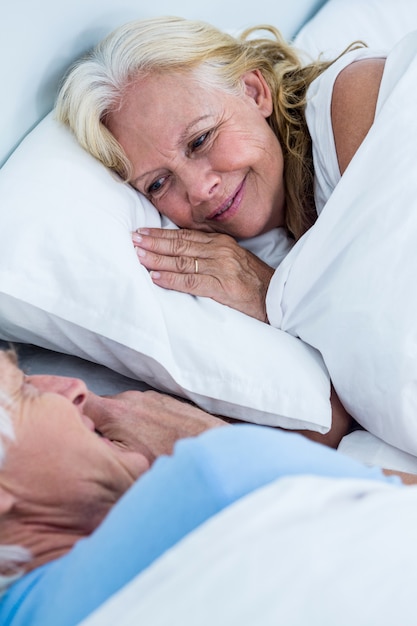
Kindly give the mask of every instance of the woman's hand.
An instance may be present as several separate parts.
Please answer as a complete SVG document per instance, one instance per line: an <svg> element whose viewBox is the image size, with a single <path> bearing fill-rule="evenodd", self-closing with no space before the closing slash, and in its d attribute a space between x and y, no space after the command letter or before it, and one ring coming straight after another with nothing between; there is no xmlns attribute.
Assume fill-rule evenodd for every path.
<svg viewBox="0 0 417 626"><path fill-rule="evenodd" d="M266 293L274 270L250 252L244 249L229 235L181 229L177 230L161 229L141 229L132 236L140 263L151 272L153 282L162 287L199 296L209 297L255 318L263 322L267 322L266 305Z"/></svg>

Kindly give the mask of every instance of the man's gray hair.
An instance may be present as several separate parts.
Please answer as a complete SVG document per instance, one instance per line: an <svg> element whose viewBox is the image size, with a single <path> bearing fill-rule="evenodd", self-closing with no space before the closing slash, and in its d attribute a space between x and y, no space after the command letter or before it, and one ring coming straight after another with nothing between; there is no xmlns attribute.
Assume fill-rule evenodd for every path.
<svg viewBox="0 0 417 626"><path fill-rule="evenodd" d="M23 574L22 565L28 562L31 558L30 552L21 546L0 544L0 597L13 582ZM6 457L6 442L14 439L14 432L10 409L12 405L12 401L6 392L0 389L0 473Z"/></svg>

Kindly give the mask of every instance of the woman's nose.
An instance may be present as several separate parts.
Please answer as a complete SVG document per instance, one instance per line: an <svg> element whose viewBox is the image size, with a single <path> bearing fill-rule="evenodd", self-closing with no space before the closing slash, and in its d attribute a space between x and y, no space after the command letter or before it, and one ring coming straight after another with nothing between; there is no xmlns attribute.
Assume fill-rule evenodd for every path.
<svg viewBox="0 0 417 626"><path fill-rule="evenodd" d="M221 179L220 175L214 171L206 171L190 168L187 178L184 182L186 187L189 203L193 206L198 206L204 202L211 201L220 187Z"/></svg>
<svg viewBox="0 0 417 626"><path fill-rule="evenodd" d="M78 407L81 408L84 404L87 398L88 392L87 386L82 380L75 378L47 375L27 376L27 381L43 392L49 392L56 393L65 397Z"/></svg>

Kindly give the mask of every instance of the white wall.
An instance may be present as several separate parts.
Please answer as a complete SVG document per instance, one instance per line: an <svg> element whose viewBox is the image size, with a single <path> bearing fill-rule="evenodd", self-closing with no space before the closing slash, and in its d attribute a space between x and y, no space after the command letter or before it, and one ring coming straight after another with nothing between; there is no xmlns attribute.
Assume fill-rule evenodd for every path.
<svg viewBox="0 0 417 626"><path fill-rule="evenodd" d="M61 0L10 0L6 9L6 0L2 0L0 27L0 73L2 85L0 103L0 166L21 139L52 107L59 80L65 70L74 59L116 26L131 19L167 14L201 19L230 30L267 22L277 25L287 37L291 37L324 1L322 0L216 0L200 2L196 0L152 0L146 3L135 0L69 0L65 3Z"/></svg>

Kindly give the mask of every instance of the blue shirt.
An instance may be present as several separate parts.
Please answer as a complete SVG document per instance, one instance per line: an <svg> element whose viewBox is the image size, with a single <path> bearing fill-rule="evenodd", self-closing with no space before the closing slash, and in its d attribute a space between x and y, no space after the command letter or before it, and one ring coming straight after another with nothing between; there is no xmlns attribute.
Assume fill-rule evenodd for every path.
<svg viewBox="0 0 417 626"><path fill-rule="evenodd" d="M183 537L214 515L243 496L283 476L303 474L326 476L338 478L361 478L388 481L380 469L366 467L331 449L314 443L299 435L270 428L248 425L237 425L213 429L197 437L181 441L176 446L174 456L160 457L154 464L119 501L92 535L79 541L68 554L36 569L13 584L0 603L0 625L12 626L72 626L78 623Z"/></svg>

